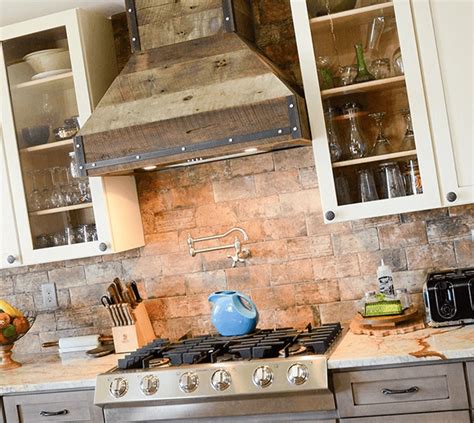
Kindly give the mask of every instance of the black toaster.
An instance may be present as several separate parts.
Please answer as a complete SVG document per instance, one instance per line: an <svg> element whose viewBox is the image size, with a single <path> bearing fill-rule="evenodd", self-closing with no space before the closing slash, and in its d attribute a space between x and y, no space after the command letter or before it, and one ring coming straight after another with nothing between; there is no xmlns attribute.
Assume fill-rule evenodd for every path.
<svg viewBox="0 0 474 423"><path fill-rule="evenodd" d="M423 296L426 310L427 322L430 326L444 326L470 323L474 323L474 268L467 268L433 273L429 274L423 290Z"/></svg>

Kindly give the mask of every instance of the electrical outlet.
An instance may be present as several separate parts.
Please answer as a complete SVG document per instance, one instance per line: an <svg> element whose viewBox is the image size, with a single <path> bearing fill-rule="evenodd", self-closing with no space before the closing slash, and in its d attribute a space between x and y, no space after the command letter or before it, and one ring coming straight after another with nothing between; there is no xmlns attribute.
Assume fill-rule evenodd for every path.
<svg viewBox="0 0 474 423"><path fill-rule="evenodd" d="M57 308L58 306L56 291L56 288L54 283L49 283L41 285L43 299L43 303L44 307L50 309Z"/></svg>

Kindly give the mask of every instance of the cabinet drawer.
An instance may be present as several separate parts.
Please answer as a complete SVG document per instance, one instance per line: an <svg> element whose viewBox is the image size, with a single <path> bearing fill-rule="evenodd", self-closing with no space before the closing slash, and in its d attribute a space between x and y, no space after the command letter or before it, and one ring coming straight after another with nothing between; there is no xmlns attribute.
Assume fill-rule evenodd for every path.
<svg viewBox="0 0 474 423"><path fill-rule="evenodd" d="M466 362L468 388L470 393L470 406L474 411L474 362L468 362L467 364ZM473 417L474 419L474 414Z"/></svg>
<svg viewBox="0 0 474 423"><path fill-rule="evenodd" d="M462 363L432 365L375 370L369 370L338 373L333 374L334 388L336 393L337 407L341 417L367 416L450 410L457 410L468 409L467 393L464 379Z"/></svg>
<svg viewBox="0 0 474 423"><path fill-rule="evenodd" d="M3 397L6 419L8 423L32 423L77 422L90 422L99 423L103 422L102 411L99 407L94 406L93 401L93 391L73 391L67 392L17 395Z"/></svg>
<svg viewBox="0 0 474 423"><path fill-rule="evenodd" d="M405 423L409 422L424 423L470 423L469 411L455 411L451 412L430 413L401 415L395 416L371 417L356 418L340 419L341 423Z"/></svg>

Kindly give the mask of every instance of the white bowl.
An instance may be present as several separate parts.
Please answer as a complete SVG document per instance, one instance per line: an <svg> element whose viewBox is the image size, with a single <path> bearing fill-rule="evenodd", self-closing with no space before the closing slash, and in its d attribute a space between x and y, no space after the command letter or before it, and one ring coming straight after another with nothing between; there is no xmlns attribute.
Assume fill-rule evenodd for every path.
<svg viewBox="0 0 474 423"><path fill-rule="evenodd" d="M68 50L63 48L58 49L51 49L34 52L27 55L23 58L33 69L36 73L40 73L54 70L71 68L71 64Z"/></svg>

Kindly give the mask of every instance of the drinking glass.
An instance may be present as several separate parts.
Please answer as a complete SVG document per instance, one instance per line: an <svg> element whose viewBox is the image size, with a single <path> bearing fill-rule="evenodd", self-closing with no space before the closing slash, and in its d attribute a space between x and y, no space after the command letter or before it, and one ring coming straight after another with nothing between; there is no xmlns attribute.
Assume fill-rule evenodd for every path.
<svg viewBox="0 0 474 423"><path fill-rule="evenodd" d="M339 174L335 176L335 182L337 199L338 205L343 205L352 203L349 184L347 179L343 174Z"/></svg>
<svg viewBox="0 0 474 423"><path fill-rule="evenodd" d="M66 245L66 240L64 232L57 232L52 235L52 244L55 246L61 246Z"/></svg>
<svg viewBox="0 0 474 423"><path fill-rule="evenodd" d="M423 192L421 177L418 165L418 161L415 159L410 159L404 163L404 175L406 195L411 195L422 194Z"/></svg>
<svg viewBox="0 0 474 423"><path fill-rule="evenodd" d="M371 71L374 76L377 80L384 79L390 77L390 71L391 73L390 64L390 60L387 58L378 58L380 59L375 59L371 64Z"/></svg>
<svg viewBox="0 0 474 423"><path fill-rule="evenodd" d="M42 202L41 193L39 189L38 188L38 183L39 171L35 170L37 171L33 171L29 172L30 178L32 182L32 189L29 195L28 200L29 206L31 211L36 211L41 210L42 206Z"/></svg>
<svg viewBox="0 0 474 423"><path fill-rule="evenodd" d="M406 123L406 128L404 136L402 142L402 150L412 150L416 149L414 134L412 125L412 121L411 114L409 109L403 109L402 108L401 113L405 119Z"/></svg>
<svg viewBox="0 0 474 423"><path fill-rule="evenodd" d="M380 163L378 171L380 185L382 198L388 199L393 198L404 196L406 195L405 191L404 182L398 165L396 162Z"/></svg>
<svg viewBox="0 0 474 423"><path fill-rule="evenodd" d="M60 175L61 167L54 167L49 169L51 176L52 184L52 188L50 196L51 203L52 207L63 207L65 204L63 193L61 190L60 185L61 184Z"/></svg>
<svg viewBox="0 0 474 423"><path fill-rule="evenodd" d="M361 202L365 202L377 200L379 199L375 184L374 177L371 169L360 169L358 170L359 188L360 198Z"/></svg>
<svg viewBox="0 0 474 423"><path fill-rule="evenodd" d="M78 226L74 228L74 235L75 243L81 243L86 242L87 232L86 234L86 229L87 225L81 224L83 225L78 225Z"/></svg>
<svg viewBox="0 0 474 423"><path fill-rule="evenodd" d="M41 205L41 209L47 210L53 207L51 200L51 193L50 186L52 186L51 175L50 169L44 169L38 171L38 175L40 182L39 186L40 186Z"/></svg>
<svg viewBox="0 0 474 423"><path fill-rule="evenodd" d="M329 147L331 159L332 163L340 160L342 156L342 149L339 141L337 132L334 123L334 118L337 113L336 109L330 106L328 110L325 114L326 127Z"/></svg>
<svg viewBox="0 0 474 423"><path fill-rule="evenodd" d="M404 68L403 61L400 48L397 48L394 52L392 56L392 63L395 76L400 76L404 75Z"/></svg>
<svg viewBox="0 0 474 423"><path fill-rule="evenodd" d="M374 156L392 153L393 151L391 144L388 138L384 134L383 122L386 114L385 112L379 112L375 113L368 114L369 116L374 119L378 132L375 142L370 151L370 155Z"/></svg>
<svg viewBox="0 0 474 423"><path fill-rule="evenodd" d="M38 249L47 248L51 246L52 244L52 240L51 235L45 234L41 234L36 237L35 247Z"/></svg>
<svg viewBox="0 0 474 423"><path fill-rule="evenodd" d="M364 137L360 128L358 119L357 114L360 110L360 107L355 103L350 103L345 106L345 109L349 117L350 130L349 135L349 154L351 159L361 158L366 156L367 144L365 137Z"/></svg>
<svg viewBox="0 0 474 423"><path fill-rule="evenodd" d="M341 66L339 69L339 74L340 84L341 86L345 86L352 85L357 74L357 67L354 65L348 65L346 66Z"/></svg>
<svg viewBox="0 0 474 423"><path fill-rule="evenodd" d="M367 40L366 48L364 52L365 58L369 72L375 76L374 72L375 68L374 66L376 61L380 58L379 47L381 37L384 30L385 24L385 16L376 16L372 21L372 23L368 29Z"/></svg>
<svg viewBox="0 0 474 423"><path fill-rule="evenodd" d="M64 236L65 244L70 245L75 243L76 242L75 235L75 229L70 226L66 226L64 232Z"/></svg>

